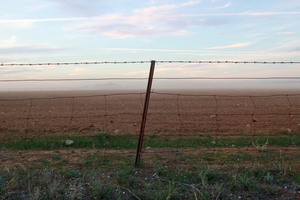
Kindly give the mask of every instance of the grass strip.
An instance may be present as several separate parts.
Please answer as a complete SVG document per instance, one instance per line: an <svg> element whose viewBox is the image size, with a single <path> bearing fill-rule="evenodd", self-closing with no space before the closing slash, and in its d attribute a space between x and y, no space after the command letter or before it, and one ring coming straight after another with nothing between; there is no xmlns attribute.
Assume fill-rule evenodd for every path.
<svg viewBox="0 0 300 200"><path fill-rule="evenodd" d="M223 136L216 137L206 136L184 137L179 138L177 137L151 135L144 138L143 148L151 147L152 148L196 148L194 149L203 148L227 148L232 147L239 148L253 146L259 150L267 146L285 147L290 146L300 146L300 136L262 136L258 138L248 137L221 137ZM0 142L0 149L3 150L7 149L16 150L42 150L65 149L70 147L75 148L118 149L135 149L137 146L138 136L126 135L120 135L120 136L103 133L100 133L95 136L82 136L82 135L67 137L68 136L54 137L50 136L42 138L38 138L33 140L28 140L20 139L8 142ZM66 140L71 140L74 142L70 145L66 145Z"/></svg>

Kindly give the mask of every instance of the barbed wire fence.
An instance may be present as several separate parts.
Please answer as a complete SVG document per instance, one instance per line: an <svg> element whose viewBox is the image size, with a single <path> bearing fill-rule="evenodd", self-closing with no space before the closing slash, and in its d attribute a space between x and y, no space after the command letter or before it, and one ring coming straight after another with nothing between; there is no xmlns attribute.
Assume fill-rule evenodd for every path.
<svg viewBox="0 0 300 200"><path fill-rule="evenodd" d="M214 94L202 94L198 91L172 92L156 92L152 91L146 128L146 141L150 136L166 137L168 141L177 139L177 143L175 146L160 148L144 146L142 154L177 152L194 152L195 150L184 142L187 138L210 137L208 146L215 152L222 147L235 147L234 137L240 137L251 138L251 142L244 146L248 152L254 146L253 142L261 138L276 136L289 136L289 142L283 150L289 151L295 143L294 136L299 136L300 126L300 94L266 94L236 95ZM72 95L58 97L0 98L1 111L0 116L1 124L0 132L4 132L25 134L25 140L29 140L41 133L61 132L61 134L73 132L95 133L100 132L110 133L115 135L128 134L132 135L134 141L139 133L146 92L122 92L120 93L104 93L92 95ZM152 80L265 80L299 80L300 77L293 77L159 77ZM38 63L0 64L0 67L37 66L83 65L120 64L134 64L151 63L151 61L132 61L128 62L82 62L60 63ZM31 81L35 82L60 81L116 81L121 80L132 81L141 81L149 79L144 77L134 78L125 78L56 79L2 79L0 82L24 82ZM271 62L209 61L155 61L155 63L210 64L224 63L229 64L300 64L300 62ZM2 141L11 140L3 134ZM228 138L228 143L224 144L223 137ZM106 156L106 145L104 151Z"/></svg>

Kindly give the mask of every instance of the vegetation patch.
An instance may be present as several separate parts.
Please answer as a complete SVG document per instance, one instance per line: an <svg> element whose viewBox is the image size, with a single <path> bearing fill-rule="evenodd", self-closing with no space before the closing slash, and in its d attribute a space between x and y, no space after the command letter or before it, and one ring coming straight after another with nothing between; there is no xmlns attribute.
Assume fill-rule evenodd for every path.
<svg viewBox="0 0 300 200"><path fill-rule="evenodd" d="M262 136L258 138L254 138L250 136L238 137L234 137L232 138L219 136L219 137L204 136L174 137L163 136L157 137L154 134L145 138L143 145L144 149L148 147L155 148L224 148L236 147L239 148L252 146L258 150L263 151L273 146L286 147L290 146L294 147L300 145L300 137L296 135L292 137L288 136ZM138 137L131 135L113 135L105 133L100 133L95 136L91 137L81 135L68 137L64 136L58 137L53 137L49 136L32 140L26 140L22 139L6 142L0 142L0 149L29 150L29 149L38 150L47 150L75 148L118 149L136 149L137 145ZM72 144L68 145L67 146L66 141L72 141Z"/></svg>

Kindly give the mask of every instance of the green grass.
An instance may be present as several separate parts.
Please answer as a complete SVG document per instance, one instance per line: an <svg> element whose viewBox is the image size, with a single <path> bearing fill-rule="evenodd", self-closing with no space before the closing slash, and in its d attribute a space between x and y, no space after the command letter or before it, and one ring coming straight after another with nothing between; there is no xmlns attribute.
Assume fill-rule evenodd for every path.
<svg viewBox="0 0 300 200"><path fill-rule="evenodd" d="M145 137L143 147L152 149L169 148L174 150L178 148L182 149L189 148L193 151L174 152L155 154L143 154L139 168L133 167L138 137L129 135L118 136L102 133L93 137L75 136L68 138L64 136L59 138L51 136L37 138L33 140L18 140L7 142L0 142L0 150L14 150L13 156L8 154L1 157L0 180L0 199L142 199L149 200L172 199L272 199L284 197L293 199L299 187L299 169L298 162L299 152L286 152L268 147L299 147L300 141L300 136L285 136L236 137L232 138L220 136L216 138L207 136L189 137L181 137L180 141L175 137L166 137L154 135ZM37 155L28 162L31 154L26 154L26 150L51 150L50 155ZM251 151L241 148L265 145L267 140L267 149ZM103 149L129 150L125 154L114 151L104 153ZM70 147L65 145L66 138L75 141ZM15 161L16 165L9 165ZM69 150L62 153L65 148ZM221 149L225 147L233 149Z"/></svg>
<svg viewBox="0 0 300 200"><path fill-rule="evenodd" d="M281 147L290 146L300 146L300 136L295 136L291 137L287 136L263 136L256 138L250 137L237 137L231 138L219 136L220 137L215 138L208 136L181 137L180 140L176 137L169 137L163 136L157 137L153 136L149 136L144 139L143 147L160 148L211 148L234 147L240 148L256 145L264 145L268 140L268 146L277 146ZM42 150L65 149L69 148L65 143L66 139L69 139L75 142L70 146L73 148L94 148L99 149L103 148L110 149L136 149L137 145L138 137L130 135L123 135L119 136L100 133L94 137L78 136L73 136L69 138L65 136L59 137L52 137L50 136L42 138L38 138L33 140L27 140L21 139L8 142L4 142L0 143L0 149L29 150L29 149L36 150Z"/></svg>
<svg viewBox="0 0 300 200"><path fill-rule="evenodd" d="M191 168L166 167L164 163L157 162L145 168L136 169L127 165L115 165L115 167L105 168L100 168L89 170L85 168L74 170L60 170L42 169L36 170L24 169L5 171L1 171L2 183L2 187L0 194L0 199L144 199L149 200L172 199L237 199L241 198L260 199L274 199L283 195L288 198L292 198L292 192L296 190L296 186L290 174L283 174L279 171L273 168L267 167L256 167L250 168L246 167L228 168L222 170L205 165L196 165Z"/></svg>

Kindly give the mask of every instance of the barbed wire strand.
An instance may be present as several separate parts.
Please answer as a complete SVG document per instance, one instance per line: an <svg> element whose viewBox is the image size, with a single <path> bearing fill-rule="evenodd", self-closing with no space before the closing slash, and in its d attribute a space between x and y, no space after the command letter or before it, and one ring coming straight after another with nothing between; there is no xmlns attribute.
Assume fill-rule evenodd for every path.
<svg viewBox="0 0 300 200"><path fill-rule="evenodd" d="M8 66L12 67L17 66L52 66L71 65L93 65L114 64L145 64L153 62L151 61L93 61L85 62L79 61L81 62L63 62L33 63L0 63L0 66ZM167 64L177 63L188 64L300 64L300 61L242 61L224 60L220 61L210 60L188 61L184 61L180 60L182 61L155 61L156 63Z"/></svg>
<svg viewBox="0 0 300 200"><path fill-rule="evenodd" d="M0 82L62 82L71 81L69 82L76 81L127 81L144 81L149 79L145 77L115 77L113 78L86 78L74 79L64 78L58 79L60 78L50 79L0 79ZM300 77L291 77L285 76L287 77L155 77L152 79L157 80L300 80Z"/></svg>

